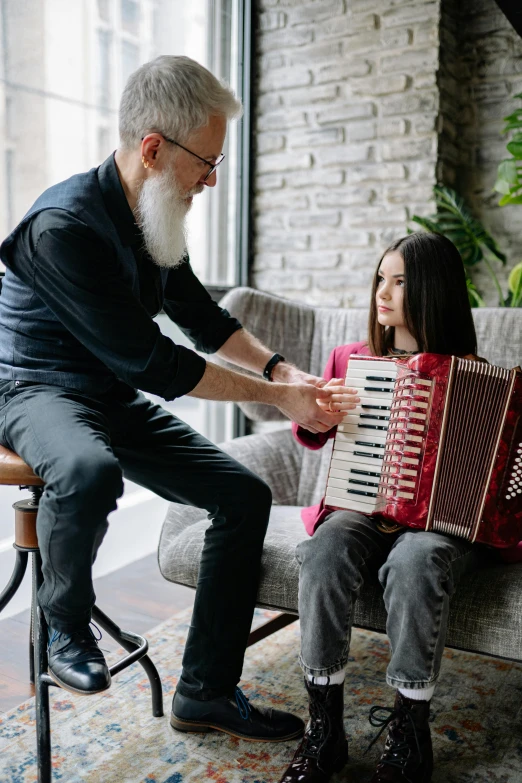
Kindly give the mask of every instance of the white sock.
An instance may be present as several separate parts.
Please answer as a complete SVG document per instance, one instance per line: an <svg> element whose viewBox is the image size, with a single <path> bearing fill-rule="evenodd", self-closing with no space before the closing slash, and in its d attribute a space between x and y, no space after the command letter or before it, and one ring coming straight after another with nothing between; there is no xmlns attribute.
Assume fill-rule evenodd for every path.
<svg viewBox="0 0 522 783"><path fill-rule="evenodd" d="M331 685L338 685L343 683L345 678L345 670L343 669L333 674L328 676L319 676L307 675L308 681L315 685L325 686L330 684Z"/></svg>
<svg viewBox="0 0 522 783"><path fill-rule="evenodd" d="M435 687L436 686L432 686L428 688L414 689L408 689L400 688L398 689L401 694L407 698L417 700L430 701L434 693Z"/></svg>

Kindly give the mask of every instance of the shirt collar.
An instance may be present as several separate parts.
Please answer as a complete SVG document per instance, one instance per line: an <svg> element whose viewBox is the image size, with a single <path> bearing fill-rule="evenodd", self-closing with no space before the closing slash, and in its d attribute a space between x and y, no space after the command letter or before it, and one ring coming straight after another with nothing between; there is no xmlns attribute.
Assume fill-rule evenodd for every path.
<svg viewBox="0 0 522 783"><path fill-rule="evenodd" d="M143 241L143 235L135 221L135 217L128 203L118 172L115 161L115 153L113 153L98 167L98 178L104 202L110 217L115 226L123 246L127 247Z"/></svg>

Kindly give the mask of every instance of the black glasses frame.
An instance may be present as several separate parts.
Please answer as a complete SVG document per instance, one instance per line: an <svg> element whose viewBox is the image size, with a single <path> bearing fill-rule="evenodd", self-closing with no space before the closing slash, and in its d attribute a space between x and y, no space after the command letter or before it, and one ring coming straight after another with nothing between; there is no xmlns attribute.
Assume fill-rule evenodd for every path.
<svg viewBox="0 0 522 783"><path fill-rule="evenodd" d="M164 140L179 147L193 156L204 163L209 166L209 170L205 176L204 181L208 180L210 176L214 173L218 166L224 161L225 155L221 154L218 158L215 163L211 163L211 162L203 158L182 145L178 142L166 136L162 133L155 131L161 135ZM146 137L142 137L142 140Z"/></svg>

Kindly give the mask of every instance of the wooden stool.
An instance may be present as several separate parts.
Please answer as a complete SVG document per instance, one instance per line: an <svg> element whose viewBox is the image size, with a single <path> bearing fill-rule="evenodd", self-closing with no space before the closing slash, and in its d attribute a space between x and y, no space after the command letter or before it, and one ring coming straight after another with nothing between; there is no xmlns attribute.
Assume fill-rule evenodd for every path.
<svg viewBox="0 0 522 783"><path fill-rule="evenodd" d="M39 783L50 783L52 777L49 702L49 686L59 687L48 674L47 645L48 636L46 620L38 602L38 592L43 580L36 528L36 521L39 503L44 487L43 483L32 471L27 464L12 451L0 446L0 485L18 485L31 491L31 498L17 502L12 506L15 510L15 539L16 559L11 579L0 596L0 613L16 592L22 581L26 571L29 552L32 556L32 591L30 649L30 678L35 688L38 778ZM150 680L152 700L152 712L155 717L163 716L163 706L161 681L155 666L147 655L148 643L144 637L120 629L111 619L95 606L92 610L92 618L129 653L109 669L111 677L138 660Z"/></svg>

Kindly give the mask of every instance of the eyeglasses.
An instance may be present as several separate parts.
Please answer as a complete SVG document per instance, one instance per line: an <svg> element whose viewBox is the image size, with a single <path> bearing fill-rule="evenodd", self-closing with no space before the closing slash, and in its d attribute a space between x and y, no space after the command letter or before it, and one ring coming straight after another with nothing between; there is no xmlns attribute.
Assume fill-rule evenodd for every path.
<svg viewBox="0 0 522 783"><path fill-rule="evenodd" d="M215 171L219 165L224 161L225 155L221 154L217 159L214 164L198 155L174 140L168 137L163 134L158 132L166 141L179 147L193 156L204 163L209 166L209 170L205 176L204 181L208 180Z"/></svg>

